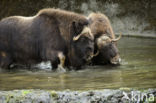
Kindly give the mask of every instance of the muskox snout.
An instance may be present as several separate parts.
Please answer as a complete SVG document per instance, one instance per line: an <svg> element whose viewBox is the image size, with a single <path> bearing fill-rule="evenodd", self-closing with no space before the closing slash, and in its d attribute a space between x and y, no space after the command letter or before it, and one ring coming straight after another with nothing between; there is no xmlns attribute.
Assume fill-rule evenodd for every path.
<svg viewBox="0 0 156 103"><path fill-rule="evenodd" d="M119 65L121 63L121 59L119 55L118 55L114 57L110 60L111 65L112 64L115 65Z"/></svg>
<svg viewBox="0 0 156 103"><path fill-rule="evenodd" d="M83 59L86 61L90 61L93 57L93 53L94 51L93 47L87 47L85 50Z"/></svg>
<svg viewBox="0 0 156 103"><path fill-rule="evenodd" d="M92 58L92 56L91 55L87 55L86 57L86 61L90 61Z"/></svg>
<svg viewBox="0 0 156 103"><path fill-rule="evenodd" d="M86 60L86 61L90 61L93 57L94 53L93 55L93 49L90 48L86 53L86 58L85 56Z"/></svg>

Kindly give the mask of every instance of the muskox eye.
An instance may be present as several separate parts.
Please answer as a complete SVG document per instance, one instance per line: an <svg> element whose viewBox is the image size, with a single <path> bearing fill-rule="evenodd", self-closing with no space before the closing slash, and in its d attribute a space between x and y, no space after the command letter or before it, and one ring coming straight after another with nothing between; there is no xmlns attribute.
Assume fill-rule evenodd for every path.
<svg viewBox="0 0 156 103"><path fill-rule="evenodd" d="M92 51L92 48L90 47L85 48L88 50L86 51Z"/></svg>
<svg viewBox="0 0 156 103"><path fill-rule="evenodd" d="M84 42L85 40L85 38L81 38L80 41Z"/></svg>
<svg viewBox="0 0 156 103"><path fill-rule="evenodd" d="M110 42L109 47L110 48L112 48L112 44Z"/></svg>
<svg viewBox="0 0 156 103"><path fill-rule="evenodd" d="M103 20L101 19L98 20L99 22L103 22Z"/></svg>
<svg viewBox="0 0 156 103"><path fill-rule="evenodd" d="M114 44L113 40L112 42L111 40L111 44Z"/></svg>

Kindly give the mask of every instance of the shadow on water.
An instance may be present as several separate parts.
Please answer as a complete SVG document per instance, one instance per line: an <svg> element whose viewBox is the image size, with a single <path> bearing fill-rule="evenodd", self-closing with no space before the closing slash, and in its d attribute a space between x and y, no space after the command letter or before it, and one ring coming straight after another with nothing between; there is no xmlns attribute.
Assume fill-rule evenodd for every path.
<svg viewBox="0 0 156 103"><path fill-rule="evenodd" d="M65 73L59 73L47 70L37 70L35 69L32 71L20 68L22 69L14 71L7 72L9 71L1 71L0 74L0 89L3 90L24 89L44 89L63 90L67 89L76 90L86 90L95 89L114 88L112 89L124 87L135 88L143 89L144 88L155 88L156 86L156 80L155 82L156 74L156 39L131 38L123 37L121 40L118 44L122 61L121 65L116 67L108 66L97 66L87 67L83 70L75 71L69 71Z"/></svg>

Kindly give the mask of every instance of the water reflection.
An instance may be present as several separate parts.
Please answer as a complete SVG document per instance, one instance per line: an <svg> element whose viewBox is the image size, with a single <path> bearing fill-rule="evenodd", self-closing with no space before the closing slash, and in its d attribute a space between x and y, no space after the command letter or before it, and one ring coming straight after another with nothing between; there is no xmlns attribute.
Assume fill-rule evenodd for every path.
<svg viewBox="0 0 156 103"><path fill-rule="evenodd" d="M46 89L63 90L67 89L76 90L102 89L107 88L118 88L122 87L139 88L155 88L156 86L156 44L155 39L131 38L122 38L118 45L120 50L120 52L122 59L122 65L118 66L119 67L105 66L99 66L87 67L83 70L75 71L71 71L64 73L59 73L51 71L41 70L32 70L34 71L20 69L15 72L13 71L7 72L9 71L1 71L0 74L0 89L2 90L23 89Z"/></svg>

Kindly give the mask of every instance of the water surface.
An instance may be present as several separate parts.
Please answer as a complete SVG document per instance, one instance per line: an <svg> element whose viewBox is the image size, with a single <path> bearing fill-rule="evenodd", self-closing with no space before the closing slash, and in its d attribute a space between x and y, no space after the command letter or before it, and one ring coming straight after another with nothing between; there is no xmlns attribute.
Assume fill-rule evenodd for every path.
<svg viewBox="0 0 156 103"><path fill-rule="evenodd" d="M123 37L118 44L122 61L121 65L116 67L108 66L97 66L87 67L83 70L75 71L71 71L64 73L57 73L52 71L42 70L34 70L32 71L23 69L9 72L7 71L1 71L0 74L0 90L4 90L25 89L43 89L64 90L68 89L75 90L80 90L101 89L106 89L104 88L115 89L125 87L141 89L152 88L156 88L156 39L134 38Z"/></svg>

